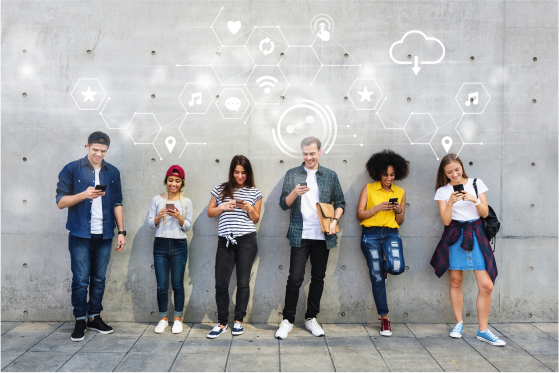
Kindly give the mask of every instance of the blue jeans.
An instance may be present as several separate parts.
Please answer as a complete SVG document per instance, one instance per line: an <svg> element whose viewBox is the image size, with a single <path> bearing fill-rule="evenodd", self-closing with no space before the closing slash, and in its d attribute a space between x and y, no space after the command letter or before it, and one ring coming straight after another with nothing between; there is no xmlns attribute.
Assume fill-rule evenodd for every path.
<svg viewBox="0 0 559 373"><path fill-rule="evenodd" d="M377 227L363 227L361 245L361 249L366 259L372 286L373 295L377 309L379 315L386 315L389 313L387 302L385 282L385 273L396 275L403 273L405 269L405 265L403 253L402 242L397 228Z"/></svg>
<svg viewBox="0 0 559 373"><path fill-rule="evenodd" d="M157 283L157 299L160 317L166 317L168 313L168 299L169 277L169 271L171 274L171 279L174 296L174 316L182 316L185 301L184 280L184 275L186 267L187 257L188 252L186 239L172 239L156 237L154 243L154 252L153 250L155 272Z"/></svg>
<svg viewBox="0 0 559 373"><path fill-rule="evenodd" d="M82 238L69 234L69 248L71 260L71 268L73 276L72 281L72 294L71 299L73 307L73 314L78 320L96 316L103 310L102 303L105 287L105 280L106 272L110 257L112 238L108 239L103 239L103 234L92 234L90 238ZM89 288L89 302L87 301L88 295L88 286Z"/></svg>

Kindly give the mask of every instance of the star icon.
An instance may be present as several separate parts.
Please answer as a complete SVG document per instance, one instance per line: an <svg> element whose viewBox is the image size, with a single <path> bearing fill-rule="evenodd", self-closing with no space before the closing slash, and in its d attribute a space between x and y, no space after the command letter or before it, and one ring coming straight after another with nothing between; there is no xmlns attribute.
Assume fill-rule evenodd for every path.
<svg viewBox="0 0 559 373"><path fill-rule="evenodd" d="M364 87L364 89L362 92L358 92L361 97L360 103L361 102L365 100L371 102L371 95L374 93L367 90L367 87Z"/></svg>
<svg viewBox="0 0 559 373"><path fill-rule="evenodd" d="M93 96L98 93L96 92L92 92L90 88L89 86L86 92L81 92L84 96L84 102L91 100L93 103L94 101L94 100Z"/></svg>

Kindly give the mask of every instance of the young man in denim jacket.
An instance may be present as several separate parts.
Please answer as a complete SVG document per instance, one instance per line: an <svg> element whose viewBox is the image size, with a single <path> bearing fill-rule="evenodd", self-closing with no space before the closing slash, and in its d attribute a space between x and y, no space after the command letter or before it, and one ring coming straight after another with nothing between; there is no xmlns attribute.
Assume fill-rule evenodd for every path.
<svg viewBox="0 0 559 373"><path fill-rule="evenodd" d="M91 134L86 145L88 153L84 158L67 164L60 173L57 186L56 201L59 209L68 208L67 228L69 232L69 247L73 277L72 282L72 297L73 313L76 319L75 329L71 336L71 341L80 341L84 339L86 328L105 334L113 333L113 329L102 321L100 315L105 287L105 278L115 227L118 226L117 253L124 248L126 231L124 231L122 198L120 176L118 169L103 160L109 148L110 139L105 133L98 131ZM105 190L96 189L96 185L105 185ZM89 303L87 300L89 286Z"/></svg>
<svg viewBox="0 0 559 373"><path fill-rule="evenodd" d="M324 336L324 331L318 323L316 317L319 311L329 253L329 249L336 247L337 243L336 227L344 211L345 205L344 195L337 176L335 172L319 165L318 160L322 152L320 140L314 137L309 137L302 140L301 145L304 161L303 165L289 170L286 174L280 199L280 205L283 210L291 209L290 224L287 236L290 242L291 251L289 277L287 282L283 319L275 335L279 339L285 339L291 330L294 323L299 291L304 278L306 263L310 256L312 267L311 273L312 277L308 296L305 327L315 336ZM329 232L323 233L320 224L316 207L317 202L333 204L335 209L334 219L329 226ZM306 182L307 186L302 186L301 182Z"/></svg>

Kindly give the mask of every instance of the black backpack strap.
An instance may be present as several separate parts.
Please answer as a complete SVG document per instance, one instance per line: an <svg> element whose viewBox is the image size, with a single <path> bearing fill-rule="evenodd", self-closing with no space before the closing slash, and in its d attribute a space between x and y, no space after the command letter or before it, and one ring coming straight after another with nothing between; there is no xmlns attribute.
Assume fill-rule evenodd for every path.
<svg viewBox="0 0 559 373"><path fill-rule="evenodd" d="M480 198L478 196L477 183L476 185L477 178L475 178L473 182L473 186L475 190L476 194L476 198Z"/></svg>

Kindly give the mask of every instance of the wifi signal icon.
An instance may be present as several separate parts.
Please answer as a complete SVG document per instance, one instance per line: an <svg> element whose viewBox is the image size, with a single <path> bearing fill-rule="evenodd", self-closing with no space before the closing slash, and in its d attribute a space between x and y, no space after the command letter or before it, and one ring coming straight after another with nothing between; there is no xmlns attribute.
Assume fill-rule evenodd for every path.
<svg viewBox="0 0 559 373"><path fill-rule="evenodd" d="M271 76L262 76L257 79L256 78L256 83L258 83L260 88L265 87L263 91L267 94L269 94L271 90L272 87L273 89L278 82L278 80L277 79Z"/></svg>

